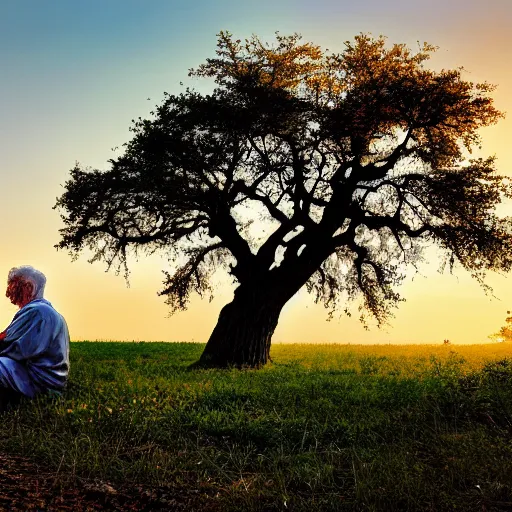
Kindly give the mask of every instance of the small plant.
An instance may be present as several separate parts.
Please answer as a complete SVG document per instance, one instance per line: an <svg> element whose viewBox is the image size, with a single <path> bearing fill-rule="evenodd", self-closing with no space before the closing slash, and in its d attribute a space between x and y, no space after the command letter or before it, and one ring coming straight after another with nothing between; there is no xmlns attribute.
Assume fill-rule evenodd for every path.
<svg viewBox="0 0 512 512"><path fill-rule="evenodd" d="M507 311L507 316L505 320L505 326L501 327L498 332L490 335L489 338L495 341L499 342L512 341L512 320L511 311Z"/></svg>

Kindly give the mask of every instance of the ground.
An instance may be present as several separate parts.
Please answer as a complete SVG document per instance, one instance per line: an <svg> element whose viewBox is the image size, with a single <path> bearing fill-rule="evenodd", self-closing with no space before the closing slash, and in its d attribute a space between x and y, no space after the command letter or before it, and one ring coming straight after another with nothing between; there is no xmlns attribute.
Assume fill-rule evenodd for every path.
<svg viewBox="0 0 512 512"><path fill-rule="evenodd" d="M483 512L512 511L512 362L510 345L446 346L277 345L272 351L272 363L259 370L190 369L204 348L201 344L175 343L80 342L71 344L71 380L63 397L39 397L3 414L0 419L0 511L182 510L223 512L289 510L296 512L385 510Z"/></svg>
<svg viewBox="0 0 512 512"><path fill-rule="evenodd" d="M65 485L55 485L58 475L44 470L41 466L35 464L26 458L0 454L0 510L12 512L39 511L62 511L85 512L101 510L142 511L197 510L197 509L214 511L219 509L214 496L214 491L207 492L203 490L177 489L169 487L151 487L139 485L114 486L106 482L81 480Z"/></svg>

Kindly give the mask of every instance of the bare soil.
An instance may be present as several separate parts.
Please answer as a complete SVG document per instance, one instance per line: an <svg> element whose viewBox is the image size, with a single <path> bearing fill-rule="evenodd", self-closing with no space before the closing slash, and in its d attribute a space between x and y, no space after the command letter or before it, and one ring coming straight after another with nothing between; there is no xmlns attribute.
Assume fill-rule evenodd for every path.
<svg viewBox="0 0 512 512"><path fill-rule="evenodd" d="M62 511L85 512L103 510L136 511L153 511L196 510L215 511L220 510L220 504L216 498L214 490L179 489L171 486L155 487L129 484L121 486L101 481L88 481L79 479L65 484L58 474L47 471L42 467L29 459L0 453L0 511L18 512L33 511Z"/></svg>

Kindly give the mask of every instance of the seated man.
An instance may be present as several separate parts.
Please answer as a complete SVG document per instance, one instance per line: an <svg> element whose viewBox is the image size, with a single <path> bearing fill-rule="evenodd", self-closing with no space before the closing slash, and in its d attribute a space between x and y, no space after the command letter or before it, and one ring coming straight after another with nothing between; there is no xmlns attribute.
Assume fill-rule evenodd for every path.
<svg viewBox="0 0 512 512"><path fill-rule="evenodd" d="M67 381L69 368L69 335L65 320L43 296L46 278L41 272L30 266L23 266L9 270L6 296L20 308L5 331L0 334L0 410L5 409L7 404L22 396L31 398L40 393L50 390L58 392L63 389Z"/></svg>

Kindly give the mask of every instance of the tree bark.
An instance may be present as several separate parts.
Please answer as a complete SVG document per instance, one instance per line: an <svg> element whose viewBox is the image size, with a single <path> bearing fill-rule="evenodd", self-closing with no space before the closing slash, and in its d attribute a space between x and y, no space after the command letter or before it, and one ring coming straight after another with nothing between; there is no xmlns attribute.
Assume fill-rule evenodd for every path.
<svg viewBox="0 0 512 512"><path fill-rule="evenodd" d="M221 310L218 321L208 341L204 351L199 361L199 365L219 367L260 367L268 362L272 335L277 325L280 313L286 301L278 298L279 293L273 293L272 289L261 290L263 289L251 282L252 286L242 285L235 291L234 299Z"/></svg>

